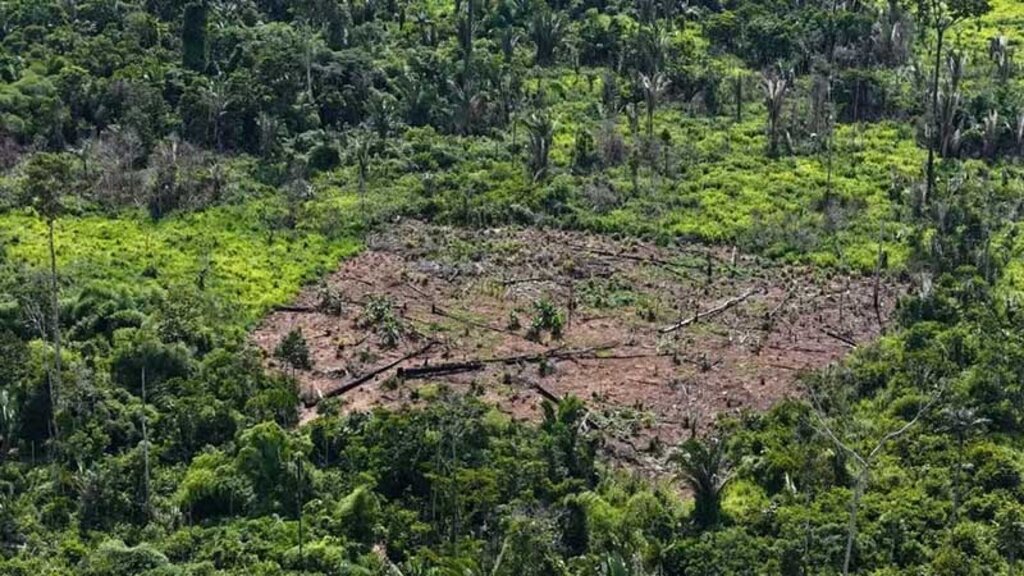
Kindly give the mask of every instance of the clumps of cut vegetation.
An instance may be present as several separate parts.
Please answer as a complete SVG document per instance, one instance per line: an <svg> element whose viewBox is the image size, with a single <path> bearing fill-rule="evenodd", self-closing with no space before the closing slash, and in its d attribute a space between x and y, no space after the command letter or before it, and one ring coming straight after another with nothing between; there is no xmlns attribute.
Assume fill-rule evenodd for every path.
<svg viewBox="0 0 1024 576"><path fill-rule="evenodd" d="M385 296L375 295L369 298L359 322L361 328L372 330L380 338L383 348L395 348L406 334L406 328L396 314L391 300Z"/></svg>
<svg viewBox="0 0 1024 576"><path fill-rule="evenodd" d="M274 351L274 356L279 359L285 362L294 369L308 370L312 368L309 350L307 342L300 328L297 328L292 330L283 338Z"/></svg>
<svg viewBox="0 0 1024 576"><path fill-rule="evenodd" d="M516 309L514 309L509 311L506 327L509 331L515 332L521 329L522 325L518 314Z"/></svg>
<svg viewBox="0 0 1024 576"><path fill-rule="evenodd" d="M340 316L344 314L345 308L345 300L341 292L330 285L329 283L323 281L319 284L318 293L317 311L332 316Z"/></svg>
<svg viewBox="0 0 1024 576"><path fill-rule="evenodd" d="M548 332L552 339L561 339L564 327L565 319L561 311L548 299L545 298L534 302L533 306L534 310L534 314L532 318L530 327L527 333L527 338L536 341L540 341L543 333Z"/></svg>

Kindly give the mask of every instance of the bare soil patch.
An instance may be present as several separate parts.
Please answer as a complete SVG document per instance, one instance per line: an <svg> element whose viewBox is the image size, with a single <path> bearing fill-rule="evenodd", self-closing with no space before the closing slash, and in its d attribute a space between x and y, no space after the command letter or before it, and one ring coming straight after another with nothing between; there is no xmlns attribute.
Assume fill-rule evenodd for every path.
<svg viewBox="0 0 1024 576"><path fill-rule="evenodd" d="M663 450L725 413L765 409L798 391L798 375L836 361L856 346L877 338L901 288L888 279L848 277L803 267L785 266L727 249L696 246L666 247L575 232L517 229L469 231L408 222L368 240L368 250L347 261L320 286L307 288L293 304L271 313L251 335L271 366L294 374L300 384L307 419L316 415L315 404L331 396L339 397L346 412L427 402L446 390L476 394L515 418L537 420L542 400L576 394L591 408L593 426L603 428L607 449L618 459L657 473ZM309 344L312 370L295 370L272 356L283 336L298 327ZM543 310L563 318L562 334L530 329Z"/></svg>

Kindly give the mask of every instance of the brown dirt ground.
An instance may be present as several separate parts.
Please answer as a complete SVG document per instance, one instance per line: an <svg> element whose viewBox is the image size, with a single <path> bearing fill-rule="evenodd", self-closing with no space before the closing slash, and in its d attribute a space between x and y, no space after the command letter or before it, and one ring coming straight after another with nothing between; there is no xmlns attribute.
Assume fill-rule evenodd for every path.
<svg viewBox="0 0 1024 576"><path fill-rule="evenodd" d="M344 302L340 315L320 312L323 286L309 287L293 303L270 314L252 334L252 341L266 353L268 365L295 374L305 401L304 418L315 417L314 403L362 377L435 343L432 347L340 395L344 411L406 405L427 401L444 388L477 395L517 419L538 420L543 397L537 386L553 396L576 395L590 407L593 425L603 430L606 448L613 459L655 474L663 472L660 446L672 446L695 429L707 427L721 414L767 409L779 400L799 393L798 375L837 361L855 346L874 339L881 333L878 317L889 318L901 287L887 279L880 282L878 315L873 304L874 278L838 276L804 267L784 266L723 248L692 246L665 247L575 232L510 229L468 231L407 222L369 239L367 250L346 262L324 281ZM556 305L568 322L560 340L545 332L539 343L526 338L535 302L543 298ZM299 327L310 347L313 370L286 369L272 354L284 334ZM366 304L382 296L388 300L404 333L395 346L387 347L380 331L366 324ZM397 369L521 356L558 356L486 363L480 369L424 379L398 379ZM743 300L716 314L702 315L746 294ZM663 330L685 318L691 323L670 333ZM522 327L509 328L514 315Z"/></svg>

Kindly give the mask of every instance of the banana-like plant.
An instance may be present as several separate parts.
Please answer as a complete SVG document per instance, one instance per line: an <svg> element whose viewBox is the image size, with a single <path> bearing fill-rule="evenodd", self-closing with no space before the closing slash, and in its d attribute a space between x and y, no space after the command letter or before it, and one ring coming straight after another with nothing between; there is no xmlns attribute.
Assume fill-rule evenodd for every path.
<svg viewBox="0 0 1024 576"><path fill-rule="evenodd" d="M695 524L700 528L704 529L716 526L721 521L721 503L723 491L735 475L732 465L726 453L724 440L716 437L711 437L703 441L693 438L687 440L673 457L680 470L680 475L686 485L693 492L695 503L693 517Z"/></svg>
<svg viewBox="0 0 1024 576"><path fill-rule="evenodd" d="M998 111L992 110L984 117L982 125L983 129L982 133L983 143L983 155L987 158L991 159L995 157L999 142L1000 133L1002 125Z"/></svg>
<svg viewBox="0 0 1024 576"><path fill-rule="evenodd" d="M527 127L529 139L529 148L528 167L531 178L534 183L541 181L546 178L549 170L549 157L554 135L554 123L548 115L543 113L533 113L524 123Z"/></svg>

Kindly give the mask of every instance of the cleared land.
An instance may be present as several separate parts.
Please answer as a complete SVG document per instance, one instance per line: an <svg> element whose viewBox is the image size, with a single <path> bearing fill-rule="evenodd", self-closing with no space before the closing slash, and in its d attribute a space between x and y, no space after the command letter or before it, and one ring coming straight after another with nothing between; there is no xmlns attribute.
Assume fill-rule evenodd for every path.
<svg viewBox="0 0 1024 576"><path fill-rule="evenodd" d="M344 410L364 410L379 406L392 407L435 399L446 388L480 395L514 418L538 419L542 400L572 394L584 400L591 410L590 425L605 430L606 449L619 460L657 471L664 447L713 422L720 413L765 409L783 398L799 393L798 375L833 362L880 334L901 288L891 280L828 274L805 267L782 266L728 249L693 246L665 247L573 232L503 229L475 232L406 222L368 240L368 250L350 259L320 285L304 290L294 303L272 312L251 335L273 366L296 375L310 418L316 415L315 405L329 397L341 397ZM309 344L312 369L297 371L272 355L284 336L298 327ZM559 337L543 319L545 309L560 316L564 325Z"/></svg>

